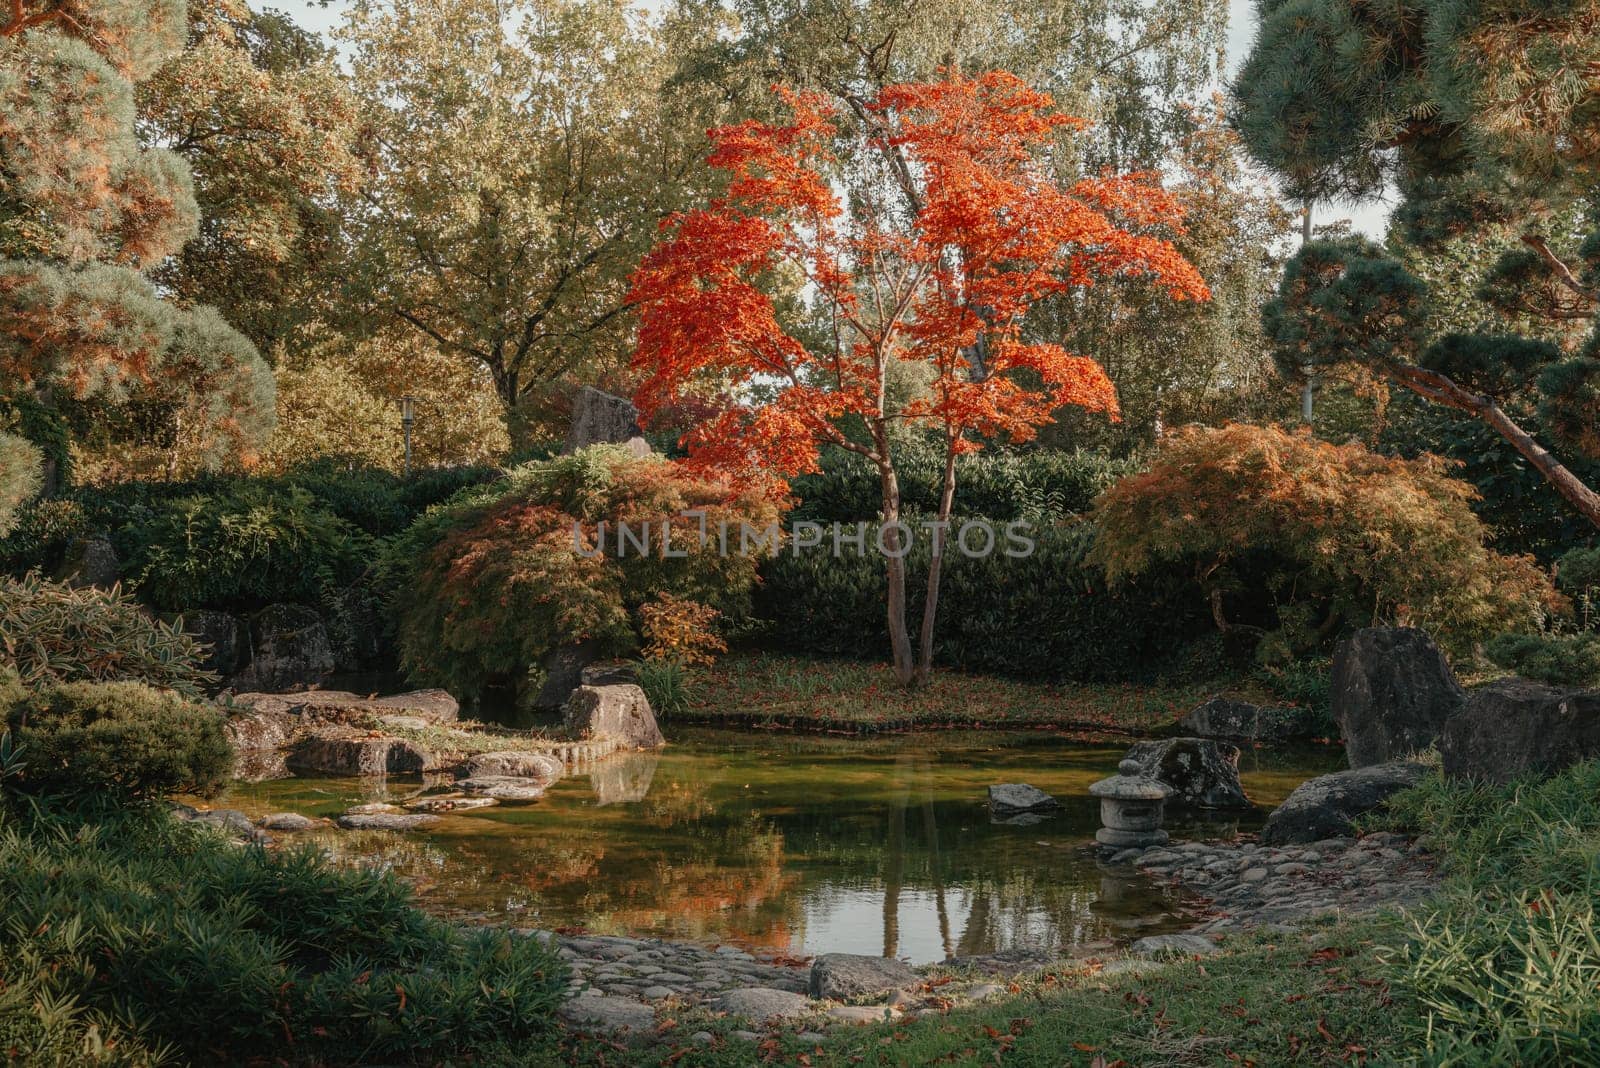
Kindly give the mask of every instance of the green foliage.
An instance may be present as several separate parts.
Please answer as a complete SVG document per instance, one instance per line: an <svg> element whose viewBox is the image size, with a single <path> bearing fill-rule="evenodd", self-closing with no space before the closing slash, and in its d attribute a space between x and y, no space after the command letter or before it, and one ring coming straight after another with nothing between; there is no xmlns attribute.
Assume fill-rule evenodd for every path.
<svg viewBox="0 0 1600 1068"><path fill-rule="evenodd" d="M214 677L197 666L202 654L191 636L146 614L131 598L116 589L74 588L29 575L19 580L0 576L0 666L10 664L30 687L58 682L130 680L196 697Z"/></svg>
<svg viewBox="0 0 1600 1068"><path fill-rule="evenodd" d="M198 606L246 610L280 602L317 604L336 588L349 585L364 571L371 554L370 538L323 507L308 492L294 487L278 492L253 487L222 494L177 498L154 509L152 516L126 533L130 549L126 565L132 586L144 600L161 609L175 612Z"/></svg>
<svg viewBox="0 0 1600 1068"><path fill-rule="evenodd" d="M1043 523L1088 512L1095 498L1117 479L1137 469L1134 462L1081 451L1040 450L1025 452L986 450L957 457L958 504L964 515L1004 521L1023 519ZM822 450L820 470L791 480L791 494L798 502L789 515L790 522L849 523L876 518L882 502L876 467L857 454L830 445ZM943 454L937 443L919 437L896 444L895 459L903 509L913 513L936 514L941 489Z"/></svg>
<svg viewBox="0 0 1600 1068"><path fill-rule="evenodd" d="M1562 555L1557 562L1557 584L1562 591L1573 597L1592 595L1600 590L1600 547L1573 549Z"/></svg>
<svg viewBox="0 0 1600 1068"><path fill-rule="evenodd" d="M19 510L37 495L42 485L42 452L27 439L0 430L0 537L9 534L17 522Z"/></svg>
<svg viewBox="0 0 1600 1068"><path fill-rule="evenodd" d="M1436 776L1390 800L1384 824L1426 833L1446 859L1452 879L1440 904L1413 918L1413 942L1395 955L1407 971L1406 981L1429 1011L1424 1038L1430 1062L1468 1065L1592 1063L1600 1058L1600 1013L1595 1010L1594 990L1600 979L1600 936L1593 904L1600 896L1600 867L1594 863L1600 838L1600 763L1577 765L1544 782L1491 786L1446 781Z"/></svg>
<svg viewBox="0 0 1600 1068"><path fill-rule="evenodd" d="M638 645L634 612L664 592L705 604L735 622L747 615L757 561L737 552L719 553L717 531L725 521L735 539L742 521L760 529L776 522L776 508L758 494L690 476L667 460L634 458L622 447L596 447L516 468L493 486L464 488L453 501L432 510L386 548L380 570L398 622L402 664L415 681L441 685L471 701L491 686L507 686L523 697L531 696L542 656L558 646L588 639L616 652ZM619 520L638 535L649 522L652 546L646 554L619 542ZM662 537L668 520L673 525L672 557L663 552ZM701 542L691 510L700 510L709 536Z"/></svg>
<svg viewBox="0 0 1600 1068"><path fill-rule="evenodd" d="M464 931L421 913L400 881L377 871L336 867L310 849L269 853L225 843L212 831L176 823L164 811L100 811L98 821L53 812L0 819L0 865L8 876L0 917L9 948L0 958L0 1045L24 1063L244 1063L268 1056L305 1064L455 1064L496 1048L535 1058L555 1037L554 1011L564 995L565 969L539 941L491 929Z"/></svg>
<svg viewBox="0 0 1600 1068"><path fill-rule="evenodd" d="M232 750L223 732L223 716L215 706L134 682L76 682L45 688L9 706L6 722L18 747L26 753L27 763L19 778L24 789L44 793L98 793L107 791L133 798L157 797L176 792L212 794L225 784L232 765Z"/></svg>
<svg viewBox="0 0 1600 1068"><path fill-rule="evenodd" d="M1101 572L1087 560L1095 529L1082 523L1034 528L1032 554L1013 558L998 551L984 558L948 553L941 583L935 662L959 670L1056 681L1124 681L1188 675L1188 651L1208 630L1202 599L1181 569L1158 569L1121 590L1109 590ZM786 651L860 659L886 657L888 649L883 625L885 578L884 558L874 549L878 528L868 525L864 554L847 547L835 557L830 540L798 551L790 546L763 564L757 614L773 622L767 641ZM916 614L924 589L928 537L918 538L907 558L909 607ZM965 518L956 516L950 529L958 531ZM1224 664L1199 664L1210 673Z"/></svg>
<svg viewBox="0 0 1600 1068"><path fill-rule="evenodd" d="M1589 687L1600 685L1600 636L1589 631L1575 634L1543 634L1509 633L1496 636L1485 645L1484 652L1493 663L1518 675L1558 686Z"/></svg>
<svg viewBox="0 0 1600 1068"><path fill-rule="evenodd" d="M1199 588L1216 600L1231 588L1266 589L1278 601L1276 644L1293 653L1329 636L1340 620L1407 618L1458 647L1503 629L1535 626L1556 602L1548 579L1525 558L1501 556L1486 549L1486 530L1471 510L1472 488L1449 477L1435 457L1411 461L1382 457L1357 444L1337 446L1277 429L1233 425L1219 429L1188 428L1165 438L1148 471L1121 481L1101 499L1095 515L1101 531L1093 555L1114 584L1159 564L1191 567Z"/></svg>
<svg viewBox="0 0 1600 1068"><path fill-rule="evenodd" d="M658 718L665 719L686 712L695 696L690 669L678 660L645 658L635 662L634 667L637 680Z"/></svg>

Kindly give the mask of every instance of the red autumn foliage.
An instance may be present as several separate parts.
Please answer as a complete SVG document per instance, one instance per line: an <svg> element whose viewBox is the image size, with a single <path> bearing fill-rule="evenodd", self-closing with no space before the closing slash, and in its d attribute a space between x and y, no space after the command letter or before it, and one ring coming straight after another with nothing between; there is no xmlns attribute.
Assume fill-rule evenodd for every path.
<svg viewBox="0 0 1600 1068"><path fill-rule="evenodd" d="M947 445L945 492L938 520L948 519L954 491L954 456L993 438L1024 442L1064 404L1116 415L1115 390L1095 360L1025 334L1026 313L1036 302L1120 276L1153 278L1176 299L1207 299L1199 274L1155 228L1176 229L1182 212L1150 175L1104 175L1059 185L1046 162L1060 129L1081 127L1080 120L1054 112L1051 99L1005 71L890 87L866 106L867 123L846 126L824 96L776 89L793 117L782 126L748 121L712 131L711 165L729 174L727 193L703 208L667 219L662 239L634 275L631 297L642 309L634 367L645 375L636 399L647 415L685 393L713 385L746 399L697 424L685 437L691 462L745 478L782 477L816 469L819 445L830 442L870 458L884 476L883 522L897 521L900 507L889 442L894 424L931 430ZM889 561L890 632L902 681L927 677L941 553L935 550L924 617L920 668L913 668L904 621L904 568ZM896 360L924 367L928 387L898 405L889 384ZM792 328L784 311L796 293L808 308L808 330ZM847 416L863 421L866 435L846 433Z"/></svg>

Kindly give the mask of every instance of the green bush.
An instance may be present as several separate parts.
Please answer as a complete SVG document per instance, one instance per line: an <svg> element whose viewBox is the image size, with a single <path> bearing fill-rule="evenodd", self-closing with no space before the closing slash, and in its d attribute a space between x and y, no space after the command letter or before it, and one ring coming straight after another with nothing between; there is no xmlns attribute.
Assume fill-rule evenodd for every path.
<svg viewBox="0 0 1600 1068"><path fill-rule="evenodd" d="M1438 905L1413 917L1413 942L1396 953L1407 983L1429 1011L1423 1032L1429 1063L1471 1065L1600 1063L1600 931L1593 908L1600 894L1600 762L1575 766L1543 782L1495 786L1447 781L1437 775L1391 799L1382 825L1428 834L1452 876Z"/></svg>
<svg viewBox="0 0 1600 1068"><path fill-rule="evenodd" d="M31 575L19 580L0 576L0 664L10 664L27 684L36 686L56 682L131 680L197 697L215 676L199 668L201 649L181 628L154 619L120 591L69 587Z"/></svg>
<svg viewBox="0 0 1600 1068"><path fill-rule="evenodd" d="M495 930L464 931L422 914L398 880L372 870L338 868L310 850L271 853L224 843L214 831L177 823L162 811L101 812L98 823L60 812L0 818L0 870L6 871L6 894L0 897L0 927L8 947L0 957L0 1048L19 1063L140 1064L175 1058L192 1063L433 1064L482 1060L488 1052L513 1050L531 1062L557 1040L554 1013L564 994L565 968L541 942Z"/></svg>
<svg viewBox="0 0 1600 1068"><path fill-rule="evenodd" d="M214 706L133 682L77 683L48 687L10 704L5 721L26 763L19 780L30 791L53 793L114 792L133 797L153 797L178 792L209 794L222 787L232 767L232 751L224 733L222 713Z"/></svg>
<svg viewBox="0 0 1600 1068"><path fill-rule="evenodd" d="M1119 478L1138 469L1134 460L1116 460L1095 453L1040 450L1021 452L996 450L964 454L957 459L957 504L963 515L1003 521L1025 519L1042 523L1087 513L1096 497ZM789 518L793 521L844 523L875 519L881 508L878 469L857 454L831 446L822 451L820 471L795 478L790 486L797 503ZM930 442L911 440L896 446L895 457L904 510L936 515L943 474L943 451Z"/></svg>
<svg viewBox="0 0 1600 1068"><path fill-rule="evenodd" d="M1495 664L1520 676L1559 686L1586 687L1600 685L1600 634L1585 632L1574 634L1501 634L1485 644L1485 654Z"/></svg>
<svg viewBox="0 0 1600 1068"><path fill-rule="evenodd" d="M37 447L20 436L0 431L0 536L8 535L18 521L18 516L23 506L37 495L42 485L42 470L43 454Z"/></svg>
<svg viewBox="0 0 1600 1068"><path fill-rule="evenodd" d="M622 447L594 447L569 456L523 465L492 486L463 490L452 502L431 510L387 547L380 570L397 622L402 665L418 684L439 685L472 702L491 687L507 687L520 699L533 695L542 681L540 661L551 650L571 642L592 641L608 652L625 652L639 644L634 616L640 606L665 592L715 608L729 621L747 616L756 560L733 552L719 553L715 533L725 520L736 532L741 521L760 528L777 521L776 507L760 495L692 476L666 460L633 457ZM618 554L616 525L623 520L637 532L648 522L655 542L650 552ZM689 510L699 510L712 536L700 544ZM666 520L673 522L673 556L662 552L661 533ZM599 522L609 524L603 551L594 551L594 539ZM573 525L579 524L590 549L578 552Z"/></svg>
<svg viewBox="0 0 1600 1068"><path fill-rule="evenodd" d="M1095 532L1088 524L1080 523L1034 529L1035 550L1028 557L1012 558L998 552L982 558L947 552L941 587L935 653L938 664L963 670L1056 681L1122 681L1187 676L1190 648L1206 638L1210 625L1186 576L1173 569L1159 569L1120 590L1109 591L1102 573L1085 560ZM867 553L834 555L831 541L796 552L791 546L763 563L756 612L771 622L769 642L784 651L854 659L887 657L889 648L884 624L886 579L883 557L872 548L878 528L867 528ZM911 614L918 619L925 585L927 538L920 538L907 558Z"/></svg>
<svg viewBox="0 0 1600 1068"><path fill-rule="evenodd" d="M664 659L641 659L635 663L636 678L657 717L663 720L681 714L688 709L693 696L689 668L677 661Z"/></svg>
<svg viewBox="0 0 1600 1068"><path fill-rule="evenodd" d="M132 587L143 600L164 611L181 611L197 607L248 611L281 602L318 604L333 590L353 583L363 572L372 554L371 538L327 509L306 491L295 487L282 492L253 487L227 493L179 498L157 507L152 516L133 527L125 536L131 547L126 564Z"/></svg>

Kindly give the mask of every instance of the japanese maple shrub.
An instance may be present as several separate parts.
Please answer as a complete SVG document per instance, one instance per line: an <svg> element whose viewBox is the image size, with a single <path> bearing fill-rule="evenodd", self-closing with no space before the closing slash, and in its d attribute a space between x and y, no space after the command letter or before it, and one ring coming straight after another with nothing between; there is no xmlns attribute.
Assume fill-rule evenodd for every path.
<svg viewBox="0 0 1600 1068"><path fill-rule="evenodd" d="M1174 200L1145 175L1107 175L1059 185L1045 158L1059 136L1082 123L1053 111L1052 100L1005 71L927 83L890 86L865 105L866 123L844 124L821 96L777 90L792 117L785 125L748 121L712 131L711 165L730 175L726 195L668 220L661 240L634 275L631 299L641 307L635 366L644 377L636 398L647 413L697 391L722 388L740 399L686 434L690 463L741 477L784 477L817 470L819 446L831 444L863 456L877 471L887 566L887 622L896 677L905 685L925 681L930 670L944 538L956 491L957 457L994 438L1025 442L1062 405L1116 415L1113 387L1096 361L1026 333L1027 314L1036 302L1122 275L1149 276L1177 299L1206 298L1203 280L1167 240L1181 214ZM908 620L901 491L890 440L906 427L928 431L941 445L943 474L931 541L919 647L914 654ZM904 397L892 382L908 366L926 385Z"/></svg>
<svg viewBox="0 0 1600 1068"><path fill-rule="evenodd" d="M1220 428L1188 428L1165 438L1146 472L1123 479L1101 497L1095 517L1099 530L1091 557L1116 584L1161 564L1188 563L1220 629L1268 639L1257 648L1263 653L1298 653L1335 634L1341 626L1404 622L1426 627L1458 648L1504 629L1532 629L1561 599L1531 558L1497 554L1486 547L1488 532L1470 508L1474 488L1448 475L1445 462L1427 455L1415 460L1385 457L1356 444L1334 445L1272 427L1235 424ZM1250 587L1266 587L1278 618L1248 621L1232 618L1225 607L1235 593L1261 592Z"/></svg>
<svg viewBox="0 0 1600 1068"><path fill-rule="evenodd" d="M669 595L734 620L747 614L758 557L721 550L723 529L735 544L744 525L764 533L777 523L776 505L761 492L688 472L669 460L633 457L626 449L601 446L514 469L505 480L472 491L430 512L392 543L383 565L397 617L402 664L417 682L442 685L470 702L492 686L527 698L543 683L540 660L558 646L591 641L610 653L628 652L640 647L641 610ZM631 538L624 538L618 524L626 524Z"/></svg>

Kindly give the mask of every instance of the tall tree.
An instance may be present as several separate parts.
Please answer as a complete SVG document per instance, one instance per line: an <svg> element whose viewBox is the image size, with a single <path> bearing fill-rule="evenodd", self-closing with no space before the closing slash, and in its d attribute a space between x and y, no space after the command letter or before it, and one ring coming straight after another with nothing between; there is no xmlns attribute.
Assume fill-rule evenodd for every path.
<svg viewBox="0 0 1600 1068"><path fill-rule="evenodd" d="M164 300L143 273L175 253L196 231L197 211L187 166L171 152L143 149L134 132L133 87L183 47L184 6L175 0L125 0L115 3L17 1L0 27L0 380L7 391L48 407L82 428L103 422L106 411L139 410L141 422L177 428L205 442L215 455L255 446L271 424L271 377L252 345L209 307L183 308Z"/></svg>
<svg viewBox="0 0 1600 1068"><path fill-rule="evenodd" d="M1542 5L1537 18L1517 4L1464 5L1425 0L1376 5L1346 0L1259 0L1260 34L1235 86L1236 122L1252 153L1281 177L1291 196L1304 199L1375 194L1392 182L1403 198L1394 215L1397 238L1421 246L1464 235L1516 234L1517 247L1500 255L1484 278L1483 296L1507 314L1594 325L1600 305L1600 220L1591 214L1576 233L1559 223L1592 192L1600 166L1600 121L1593 75L1600 58L1594 3ZM1360 367L1484 423L1511 444L1589 522L1600 527L1600 496L1528 430L1514 408L1529 397L1551 439L1587 457L1600 454L1600 333L1579 352L1507 329L1426 337L1430 290L1387 251L1357 241L1307 243L1286 273L1279 299L1265 311L1281 365L1296 374L1340 365Z"/></svg>
<svg viewBox="0 0 1600 1068"><path fill-rule="evenodd" d="M186 301L212 304L270 359L279 360L315 343L317 322L333 316L342 239L339 195L355 192L362 177L359 109L325 44L280 13L252 11L242 0L191 0L188 10L188 47L165 63L136 90L141 136L147 144L171 150L189 163L200 211L199 234L153 273L160 286Z"/></svg>
<svg viewBox="0 0 1600 1068"><path fill-rule="evenodd" d="M641 21L623 0L400 0L392 4L360 3L345 31L356 88L376 127L378 170L363 189L355 226L358 258L352 269L355 291L372 310L408 325L448 352L486 367L509 414L543 387L581 370L624 365L631 331L626 278L678 196L692 194L707 121L695 116L695 100L667 86L668 58L658 29Z"/></svg>
<svg viewBox="0 0 1600 1068"><path fill-rule="evenodd" d="M1050 97L1004 72L887 87L865 103L869 114L894 134L890 147L858 123L846 135L834 106L821 94L780 93L792 117L778 125L751 120L714 131L711 164L731 177L728 195L676 218L635 276L631 297L643 306L635 363L648 377L638 396L647 413L709 378L747 397L689 432L690 461L748 475L787 475L816 469L819 444L831 443L866 457L879 471L888 586L887 620L897 678L909 686L926 681L931 665L941 566L956 487L956 457L993 437L1026 440L1062 404L1114 411L1115 396L1098 363L1053 344L1025 342L1020 333L1030 306L1044 298L1126 273L1150 275L1178 299L1203 299L1206 286L1166 239L1141 232L1171 222L1179 210L1170 195L1137 177L1104 176L1059 187L1043 157L1056 131L1077 121L1053 111ZM927 428L944 444L944 470L917 652L906 619L905 528L890 435L895 424ZM920 365L929 380L925 393L899 403L889 389L892 365ZM786 327L773 293L793 292L783 278L802 282L808 322ZM860 436L845 431L847 416L865 426ZM909 178L911 197L894 193Z"/></svg>

